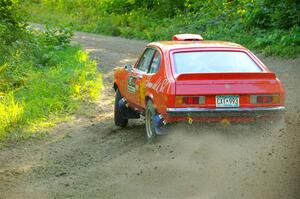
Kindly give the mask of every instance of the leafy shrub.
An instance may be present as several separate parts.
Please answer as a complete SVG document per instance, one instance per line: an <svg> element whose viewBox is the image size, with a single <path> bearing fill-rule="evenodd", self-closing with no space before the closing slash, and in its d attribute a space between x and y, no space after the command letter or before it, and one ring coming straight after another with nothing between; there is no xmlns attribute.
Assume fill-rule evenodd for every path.
<svg viewBox="0 0 300 199"><path fill-rule="evenodd" d="M18 53L11 57L4 65L0 66L3 70L0 71L0 130L0 141L4 139L20 139L34 136L37 129L51 125L56 121L75 110L78 106L80 101L85 100L94 100L98 97L102 83L101 82L101 77L97 70L95 62L89 61L87 54L79 49L79 47L66 45L64 42L64 48L58 48L54 45L44 46L44 41L48 41L47 36L40 33L37 37L36 43L30 45L24 42ZM36 49L27 48L27 45L31 46L36 45ZM36 63L41 63L41 59L45 61L42 66ZM48 118L57 118L51 120ZM58 40L54 39L54 43ZM44 57L48 57L47 61ZM44 50L46 47L48 51ZM40 53L39 57L37 52Z"/></svg>
<svg viewBox="0 0 300 199"><path fill-rule="evenodd" d="M73 32L68 28L60 28L54 27L56 28L50 27L46 27L45 35L45 39L44 43L47 45L51 45L57 47L63 47L69 44L73 35Z"/></svg>
<svg viewBox="0 0 300 199"><path fill-rule="evenodd" d="M12 0L0 1L0 91L0 141L7 139L21 139L40 135L41 127L45 127L50 126L59 121L76 109L82 100L95 100L98 96L102 84L101 77L96 68L96 63L89 60L87 54L81 51L79 47L70 45L70 41L73 34L71 30L67 28L57 28L47 27L44 32L26 28L26 23L19 17L18 4Z"/></svg>
<svg viewBox="0 0 300 199"><path fill-rule="evenodd" d="M22 18L18 11L19 9L18 4L16 1L12 0L4 0L0 2L0 44L2 43L1 47L5 44L9 44L14 41L18 38L20 37L20 33L25 26L25 23Z"/></svg>
<svg viewBox="0 0 300 199"><path fill-rule="evenodd" d="M300 5L297 1L287 0L241 0L237 1L227 0L158 0L151 1L145 0L62 0L53 1L45 0L40 0L40 3L36 4L30 2L24 5L25 8L30 8L32 12L32 19L38 22L47 23L55 23L68 25L74 29L111 35L150 40L170 39L172 34L188 32L202 34L206 39L223 40L228 40L238 42L259 52L269 52L266 54L271 54L289 57L294 57L298 55L299 49L299 45L293 46L299 36L300 15L297 13L300 9ZM296 50L292 51L288 50L292 45Z"/></svg>

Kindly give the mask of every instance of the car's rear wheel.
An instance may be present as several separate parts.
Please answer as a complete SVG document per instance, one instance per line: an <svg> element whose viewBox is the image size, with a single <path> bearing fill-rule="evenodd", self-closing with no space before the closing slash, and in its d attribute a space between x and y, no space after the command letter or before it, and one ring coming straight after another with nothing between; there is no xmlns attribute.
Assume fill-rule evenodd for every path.
<svg viewBox="0 0 300 199"><path fill-rule="evenodd" d="M155 139L157 134L157 130L154 123L154 119L153 119L156 114L156 111L151 100L148 100L146 107L145 113L145 117L146 135L147 139L149 142L153 142Z"/></svg>
<svg viewBox="0 0 300 199"><path fill-rule="evenodd" d="M123 117L125 116L124 115L120 107L119 106L119 102L122 98L122 97L118 89L116 91L115 98L114 115L114 121L116 126L125 127L126 127L128 123L128 119Z"/></svg>

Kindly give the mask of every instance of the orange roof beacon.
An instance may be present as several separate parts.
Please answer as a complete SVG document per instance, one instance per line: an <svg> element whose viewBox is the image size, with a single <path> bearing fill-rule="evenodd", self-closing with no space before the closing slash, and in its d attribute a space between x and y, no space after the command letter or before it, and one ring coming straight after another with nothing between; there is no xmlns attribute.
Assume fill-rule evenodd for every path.
<svg viewBox="0 0 300 199"><path fill-rule="evenodd" d="M141 114L145 116L146 136L150 141L163 132L165 124L181 121L190 122L217 122L225 119L231 122L238 122L277 119L285 109L285 92L282 84L275 74L268 69L254 54L244 47L235 43L220 41L205 41L200 35L190 34L173 35L173 41L161 41L148 44L140 57L134 66L126 65L122 68L116 68L114 76L115 103L114 120L117 126L125 127L128 123L128 119L139 118Z"/></svg>

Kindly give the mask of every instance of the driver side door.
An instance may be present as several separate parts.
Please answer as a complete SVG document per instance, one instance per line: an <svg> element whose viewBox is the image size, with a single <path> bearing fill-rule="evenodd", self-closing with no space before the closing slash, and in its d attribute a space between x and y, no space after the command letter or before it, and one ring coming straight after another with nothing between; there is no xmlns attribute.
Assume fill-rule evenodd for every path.
<svg viewBox="0 0 300 199"><path fill-rule="evenodd" d="M128 99L135 107L139 108L141 103L140 90L142 85L141 85L143 81L145 75L148 73L150 65L152 61L154 53L155 53L155 49L148 47L150 48L146 48L146 49L141 57L133 69L131 73L128 77Z"/></svg>

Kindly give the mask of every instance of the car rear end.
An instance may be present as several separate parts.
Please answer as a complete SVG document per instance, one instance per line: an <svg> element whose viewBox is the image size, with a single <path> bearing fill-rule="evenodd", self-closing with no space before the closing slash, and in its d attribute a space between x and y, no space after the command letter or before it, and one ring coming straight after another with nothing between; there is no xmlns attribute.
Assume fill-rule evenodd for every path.
<svg viewBox="0 0 300 199"><path fill-rule="evenodd" d="M167 109L164 118L166 122L185 121L191 122L196 121L218 122L222 121L239 122L243 121L272 120L278 119L282 114L285 109L284 105L285 95L282 84L275 74L270 71L251 53L245 49L239 48L219 48L217 49L185 49L175 50L170 53L172 71L175 81L175 93Z"/></svg>

